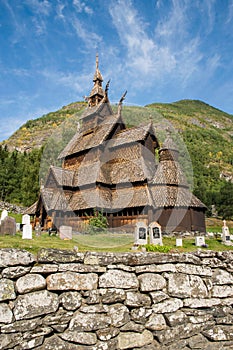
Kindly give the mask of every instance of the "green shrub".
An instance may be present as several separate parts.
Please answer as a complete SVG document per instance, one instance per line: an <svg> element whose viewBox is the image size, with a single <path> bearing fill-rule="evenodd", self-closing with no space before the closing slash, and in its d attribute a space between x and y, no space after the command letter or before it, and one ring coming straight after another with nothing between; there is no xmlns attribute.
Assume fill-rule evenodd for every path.
<svg viewBox="0 0 233 350"><path fill-rule="evenodd" d="M146 248L146 251L152 252L156 252L167 253L173 248L171 246L167 246L155 245L151 244L147 244L143 246Z"/></svg>

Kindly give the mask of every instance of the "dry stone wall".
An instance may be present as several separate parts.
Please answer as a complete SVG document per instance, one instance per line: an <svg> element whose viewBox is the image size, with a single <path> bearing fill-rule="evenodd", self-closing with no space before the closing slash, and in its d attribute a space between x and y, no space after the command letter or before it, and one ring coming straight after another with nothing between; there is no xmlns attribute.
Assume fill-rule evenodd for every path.
<svg viewBox="0 0 233 350"><path fill-rule="evenodd" d="M186 254L132 253L81 253L72 251L42 250L36 257L26 251L10 249L0 249L0 349L75 350L88 350L141 349L146 350L161 349L172 350L176 349L227 350L233 349L233 253L204 251Z"/></svg>

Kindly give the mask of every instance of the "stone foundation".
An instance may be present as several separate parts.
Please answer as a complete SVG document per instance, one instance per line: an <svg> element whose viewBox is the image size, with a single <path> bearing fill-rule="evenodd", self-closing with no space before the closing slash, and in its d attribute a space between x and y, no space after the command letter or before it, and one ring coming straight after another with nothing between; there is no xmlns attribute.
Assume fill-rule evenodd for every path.
<svg viewBox="0 0 233 350"><path fill-rule="evenodd" d="M15 350L25 349L88 350L140 349L147 350L159 349L174 350L190 349L201 350L233 349L233 252L222 252L200 251L196 253L182 254L136 253L80 253L72 251L41 250L37 257L25 251L12 249L0 249L0 348Z"/></svg>

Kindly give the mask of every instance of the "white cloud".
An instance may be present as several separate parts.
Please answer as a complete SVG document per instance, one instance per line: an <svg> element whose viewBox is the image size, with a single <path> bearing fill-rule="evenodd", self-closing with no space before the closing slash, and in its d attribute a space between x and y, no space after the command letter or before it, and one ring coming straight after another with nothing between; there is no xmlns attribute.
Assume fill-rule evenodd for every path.
<svg viewBox="0 0 233 350"><path fill-rule="evenodd" d="M87 5L86 5L85 1L77 0L73 0L73 4L75 7L78 13L85 12L87 14L92 15L93 13L93 11L91 7Z"/></svg>
<svg viewBox="0 0 233 350"><path fill-rule="evenodd" d="M40 15L49 16L51 11L51 2L47 0L26 0L26 4L30 7L31 7L35 14Z"/></svg>
<svg viewBox="0 0 233 350"><path fill-rule="evenodd" d="M202 23L208 18L208 30L205 35L207 35L212 29L215 21L214 12L214 0L205 0L195 5L186 0L173 0L170 2L171 6L166 6L166 12L160 13L160 8L162 12L162 2L157 1L154 8L155 14L155 18L160 18L159 22L154 23L154 34L149 27L147 23L135 9L133 1L113 0L108 8L114 25L117 31L122 44L126 50L126 65L130 76L134 78L134 87L141 89L142 86L152 86L156 79L160 84L167 83L172 79L178 81L181 87L185 88L186 84L198 73L205 74L206 62L211 61L211 65L208 69L208 74L214 71L218 65L220 60L220 55L216 56L212 61L208 60L208 55L201 50L201 38L199 34L199 28L193 31L193 24L191 21L190 13L195 10Z"/></svg>
<svg viewBox="0 0 233 350"><path fill-rule="evenodd" d="M90 32L90 28L86 28L84 23L79 20L75 17L71 19L71 21L72 25L76 32L76 33L80 39L82 39L86 46L92 49L94 49L98 47L102 40L102 37L96 33L91 31Z"/></svg>

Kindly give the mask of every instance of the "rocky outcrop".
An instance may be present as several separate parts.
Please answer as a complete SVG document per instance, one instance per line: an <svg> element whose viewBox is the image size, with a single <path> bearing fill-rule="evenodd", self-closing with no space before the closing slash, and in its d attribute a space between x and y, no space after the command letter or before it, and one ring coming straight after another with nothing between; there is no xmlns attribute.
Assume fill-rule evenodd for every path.
<svg viewBox="0 0 233 350"><path fill-rule="evenodd" d="M12 249L0 249L0 348L12 350L28 349L47 350L51 349L78 350L122 350L127 349L160 350L189 349L216 350L233 349L233 281L232 252L220 252L202 251L186 254L135 253L82 253L58 250L41 250L37 257L25 251Z"/></svg>

